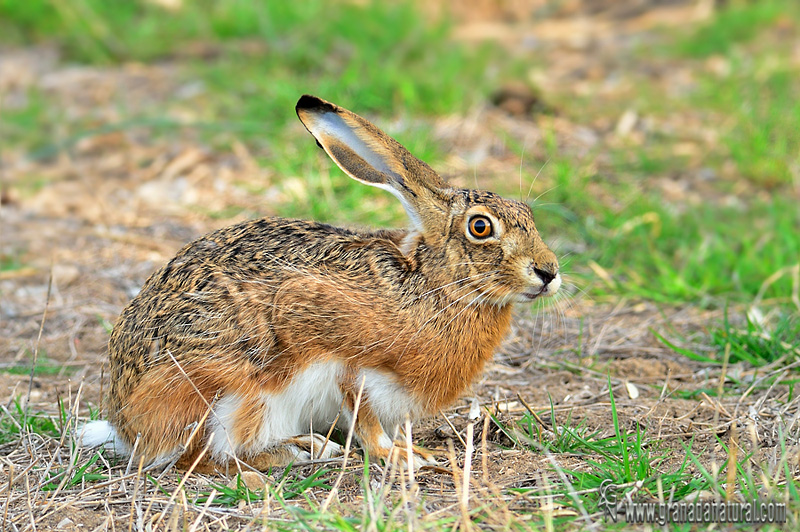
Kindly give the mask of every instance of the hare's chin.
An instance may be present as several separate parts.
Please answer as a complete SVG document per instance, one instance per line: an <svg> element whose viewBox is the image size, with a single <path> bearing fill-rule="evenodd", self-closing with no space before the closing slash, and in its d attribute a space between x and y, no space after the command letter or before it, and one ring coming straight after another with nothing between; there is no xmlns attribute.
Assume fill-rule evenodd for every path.
<svg viewBox="0 0 800 532"><path fill-rule="evenodd" d="M527 292L519 294L518 301L523 303L528 302L544 297L548 297L553 295L554 291L550 290L546 287L535 292Z"/></svg>

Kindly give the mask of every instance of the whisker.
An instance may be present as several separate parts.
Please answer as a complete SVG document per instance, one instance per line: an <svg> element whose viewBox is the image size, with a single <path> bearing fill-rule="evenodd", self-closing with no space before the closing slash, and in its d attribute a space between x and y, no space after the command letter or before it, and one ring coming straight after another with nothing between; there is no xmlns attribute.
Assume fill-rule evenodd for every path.
<svg viewBox="0 0 800 532"><path fill-rule="evenodd" d="M541 197L550 192L560 187L556 185L546 190L540 194L535 198L534 199L532 203L536 204L536 203ZM548 203L546 204L537 204L538 208L544 205L555 205L559 203Z"/></svg>
<svg viewBox="0 0 800 532"><path fill-rule="evenodd" d="M522 189L522 178L523 168L525 149L525 143L523 143L522 150L520 157L519 172L519 199L522 203L523 200Z"/></svg>
<svg viewBox="0 0 800 532"><path fill-rule="evenodd" d="M548 157L548 158L544 163L537 173L534 177L529 188L529 190L525 198L525 202L527 203L535 183L541 173L551 160L551 157Z"/></svg>

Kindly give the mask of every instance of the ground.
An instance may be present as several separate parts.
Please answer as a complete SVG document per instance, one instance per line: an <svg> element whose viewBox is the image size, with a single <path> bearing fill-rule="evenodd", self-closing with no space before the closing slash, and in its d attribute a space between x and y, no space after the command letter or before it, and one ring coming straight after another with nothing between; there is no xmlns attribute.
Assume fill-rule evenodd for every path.
<svg viewBox="0 0 800 532"><path fill-rule="evenodd" d="M382 519L413 528L609 526L595 496L602 478L609 477L641 501L760 493L775 500L790 500L790 523L796 524L798 459L796 377L798 343L784 342L784 355L760 365L716 359L721 347L708 340L714 330L747 331L746 312L755 308L772 317L774 308L735 302L725 305L653 298L619 291L637 272L616 272L600 260L580 262L570 279L569 259L565 264L565 297L552 305L518 309L511 334L474 388L447 411L414 427L413 440L438 453L439 466L412 472L370 463L356 452L347 459L300 465L262 477L187 475L171 470L146 476L135 467L74 446L75 424L98 412L107 385L107 340L117 316L150 274L195 236L252 217L287 213L278 206L315 194L300 171L288 176L263 161L270 158L233 135L217 146L192 127L174 127L155 136L146 122L106 127L151 106L164 106L170 120L194 120L203 83L178 72L182 57L100 66L78 65L62 59L58 47L45 45L8 48L0 57L0 92L9 106L33 87L72 121L85 125L80 134L53 126L50 144L33 148L23 143L2 151L2 245L5 264L0 274L0 389L4 438L0 444L0 499L4 503L3 530L106 530L153 525L171 529L376 528ZM636 187L656 191L675 211L705 204L723 205L778 190L796 200L798 186L774 189L754 180L742 180L734 187L716 186L737 171L727 165L713 175L701 159L720 145L719 135L699 114L677 112L662 120L645 118L623 103L637 93L637 77L664 80L678 93L697 82L698 72L730 69L719 55L700 63L678 63L662 57L643 62L637 44L657 38L657 29L707 17L714 2L642 1L625 10L610 2L568 2L542 20L517 19L515 2L463 2L450 38L460 43L489 40L512 49L535 47L538 63L526 71L541 93L524 83L498 81L496 92L463 113L409 118L429 129L442 154L436 166L455 184L503 189L504 194L530 188L534 196L547 193L551 185L521 173L526 156L546 167L553 135L560 150L613 178L613 151L634 150L655 129L685 139L668 147L687 164L680 170L659 170L637 177ZM544 236L563 257L584 254L583 243L568 231L545 231L567 220L549 218L547 208L536 213ZM605 98L620 109L614 121L603 113L578 119L564 110L570 98ZM658 213L644 212L609 237L660 223ZM590 181L583 193L613 204L629 201ZM800 65L798 28L778 22L775 30L789 32ZM302 150L311 143L298 124L287 126ZM358 212L379 210L393 200L378 195ZM364 213L354 221L346 213L330 216L339 223L363 225ZM309 147L311 169L329 168ZM403 119L371 113L377 125ZM18 427L23 412L34 415L26 426ZM740 316L726 330L723 324L730 314ZM732 474L726 464L731 457L740 469ZM788 261L784 280L797 276ZM339 103L359 113L357 101ZM464 472L470 474L469 490L462 489ZM797 288L783 299L791 307ZM187 56L215 52L187 49Z"/></svg>

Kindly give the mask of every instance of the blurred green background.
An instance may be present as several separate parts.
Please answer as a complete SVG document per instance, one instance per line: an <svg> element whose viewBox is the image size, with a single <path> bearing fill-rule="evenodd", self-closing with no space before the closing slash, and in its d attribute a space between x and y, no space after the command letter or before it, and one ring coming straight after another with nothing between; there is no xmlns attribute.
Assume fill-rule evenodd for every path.
<svg viewBox="0 0 800 532"><path fill-rule="evenodd" d="M0 118L3 157L45 162L93 135L131 128L147 130L150 143L186 134L214 153L226 153L241 142L284 194L260 208L232 207L203 214L215 219L274 214L354 224L403 224L403 210L382 192L352 183L320 157L294 118L293 105L301 93L313 93L367 116L459 185L494 189L512 197L531 187L541 233L556 247L574 284L597 299L620 296L715 307L755 301L796 312L800 239L800 20L798 3L792 0L732 1L718 4L709 15L679 24L657 21L638 32L629 31L631 16L616 16L611 6L600 20L629 24L626 31L607 30L603 47L544 42L535 30L558 21L598 3L530 1L528 9L494 18L494 24L520 40L481 36L481 14L464 15L471 2L461 2L449 13L446 2L200 1L0 0L0 45L4 51L44 46L55 47L59 64L105 69L159 65L183 82L183 93L157 96L146 106L131 106L123 93L113 98L114 117L70 112L41 83L26 87L23 99L4 98ZM460 150L458 135L447 135L448 124L465 116L486 130L487 145L480 158ZM503 115L503 89L510 85L537 104ZM29 195L49 183L31 176L27 184L13 184ZM515 123L541 136L535 143L515 135ZM551 74L566 60L575 63L574 72ZM483 124L480 112L495 113L506 117ZM265 191L251 182L248 191L257 196ZM5 268L17 267L14 257L5 257ZM591 138L576 148L574 138ZM462 166L451 162L460 153Z"/></svg>

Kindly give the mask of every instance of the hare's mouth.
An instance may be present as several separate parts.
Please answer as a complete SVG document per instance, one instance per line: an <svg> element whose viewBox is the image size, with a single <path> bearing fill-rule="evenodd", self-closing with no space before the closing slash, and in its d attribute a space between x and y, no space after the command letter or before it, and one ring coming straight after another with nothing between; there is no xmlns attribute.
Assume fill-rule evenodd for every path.
<svg viewBox="0 0 800 532"><path fill-rule="evenodd" d="M522 293L521 296L526 300L531 301L536 299L542 296L546 296L548 295L547 290L543 288L543 289L540 290L536 292L530 293Z"/></svg>
<svg viewBox="0 0 800 532"><path fill-rule="evenodd" d="M554 294L556 290L552 290L548 285L544 286L531 292L524 292L520 294L524 301L532 301L541 297L548 297Z"/></svg>
<svg viewBox="0 0 800 532"><path fill-rule="evenodd" d="M528 287L528 291L522 292L520 295L520 302L532 301L541 297L548 297L554 295L559 289L562 283L560 274L556 273L552 279L548 279L544 284L537 287Z"/></svg>

